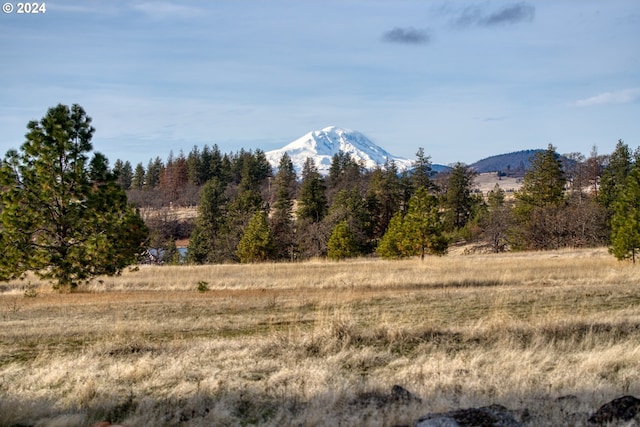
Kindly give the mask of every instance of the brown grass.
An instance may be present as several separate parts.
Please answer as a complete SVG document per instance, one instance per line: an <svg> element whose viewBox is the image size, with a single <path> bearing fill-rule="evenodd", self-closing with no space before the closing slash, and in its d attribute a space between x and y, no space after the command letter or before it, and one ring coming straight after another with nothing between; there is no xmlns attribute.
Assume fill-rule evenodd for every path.
<svg viewBox="0 0 640 427"><path fill-rule="evenodd" d="M58 294L35 280L3 284L0 300L0 425L83 426L105 419L131 426L162 425L208 426L213 425L406 425L428 412L499 403L514 410L528 425L586 425L587 415L603 403L622 394L640 394L640 269L611 258L604 249L517 254L455 256L395 262L369 260L335 263L320 261L297 264L284 264L148 267L89 285L72 294ZM401 385L423 400L398 402L388 397L393 384ZM210 290L202 293L196 290L199 281L206 281ZM24 297L27 287L38 296Z"/></svg>

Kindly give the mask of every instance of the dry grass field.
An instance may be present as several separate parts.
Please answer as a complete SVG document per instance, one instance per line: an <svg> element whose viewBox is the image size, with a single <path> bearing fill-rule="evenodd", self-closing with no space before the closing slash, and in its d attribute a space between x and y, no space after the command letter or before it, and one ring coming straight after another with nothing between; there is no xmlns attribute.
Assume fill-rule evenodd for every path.
<svg viewBox="0 0 640 427"><path fill-rule="evenodd" d="M509 198L513 197L514 193L515 192L521 189L523 182L523 178L505 177L498 177L494 171L490 173L482 173L477 175L474 179L474 186L486 196L491 191L495 189L495 184L499 185L502 190L506 192L506 196Z"/></svg>
<svg viewBox="0 0 640 427"><path fill-rule="evenodd" d="M410 425L425 413L496 404L507 406L527 425L588 425L586 418L602 404L623 394L640 394L640 267L618 262L603 249L493 255L461 255L393 262L372 259L335 263L322 261L286 264L145 267L80 288L79 292L60 294L33 280L0 285L0 426L86 426L103 419L132 426L379 426ZM419 399L396 399L389 390L399 384ZM208 292L197 292L198 282L207 282Z"/></svg>

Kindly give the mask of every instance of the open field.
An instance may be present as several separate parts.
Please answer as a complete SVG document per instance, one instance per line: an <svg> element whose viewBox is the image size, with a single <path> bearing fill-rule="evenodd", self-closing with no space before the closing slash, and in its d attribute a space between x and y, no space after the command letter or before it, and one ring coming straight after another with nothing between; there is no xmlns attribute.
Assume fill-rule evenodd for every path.
<svg viewBox="0 0 640 427"><path fill-rule="evenodd" d="M83 426L106 419L132 426L233 426L237 425L308 426L410 425L425 413L495 404L504 405L527 425L588 425L587 418L603 403L625 394L640 395L640 267L617 261L602 249L551 252L455 256L393 262L374 260L285 264L144 267L82 288L71 294L57 294L33 280L26 298L24 281L0 285L0 425ZM400 399L389 393L393 385L401 385L419 399ZM208 292L196 291L200 281L207 282Z"/></svg>
<svg viewBox="0 0 640 427"><path fill-rule="evenodd" d="M507 196L512 197L515 191L519 191L523 183L523 178L507 177L498 177L494 171L490 173L482 173L477 175L474 179L474 186L486 196L490 191L494 190L496 183L505 191Z"/></svg>

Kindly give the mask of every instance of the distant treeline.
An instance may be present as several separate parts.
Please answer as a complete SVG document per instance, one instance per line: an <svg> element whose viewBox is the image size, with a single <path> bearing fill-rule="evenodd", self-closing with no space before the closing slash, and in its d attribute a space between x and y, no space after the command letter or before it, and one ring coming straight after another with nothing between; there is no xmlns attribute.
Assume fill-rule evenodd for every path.
<svg viewBox="0 0 640 427"><path fill-rule="evenodd" d="M166 262L176 261L175 239L190 237L187 262L201 263L297 260L328 256L335 259L376 254L387 258L432 254L443 255L451 244L472 243L475 249L496 252L508 250L614 245L616 207L626 187L627 179L637 162L626 145L621 140L612 155L599 155L594 148L588 157L578 153L560 156L551 145L545 150L534 150L527 160L522 189L510 200L498 186L486 195L479 194L473 187L474 169L459 162L438 175L432 171L430 158L420 148L410 170L400 172L392 160L369 171L345 152L334 155L328 176L322 177L312 159L307 159L300 177L296 176L290 158L285 154L275 172L261 150L222 154L217 146L193 149L189 154L170 155L164 163L159 157L133 168L129 162L116 161L113 169L121 186L126 189L130 201L139 207L198 206L198 216L190 227L176 227L176 218L155 219L151 225L153 246L166 249Z"/></svg>

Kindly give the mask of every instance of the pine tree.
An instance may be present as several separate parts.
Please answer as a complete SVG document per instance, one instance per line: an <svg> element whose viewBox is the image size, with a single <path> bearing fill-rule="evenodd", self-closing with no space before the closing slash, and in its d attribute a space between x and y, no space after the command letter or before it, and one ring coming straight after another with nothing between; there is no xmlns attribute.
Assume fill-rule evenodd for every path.
<svg viewBox="0 0 640 427"><path fill-rule="evenodd" d="M536 153L532 160L530 169L525 173L522 187L516 194L516 202L514 210L514 217L518 224L512 236L515 247L523 249L556 249L564 245L566 241L566 230L559 225L565 203L564 193L566 180L560 159L553 146L549 145L547 150Z"/></svg>
<svg viewBox="0 0 640 427"><path fill-rule="evenodd" d="M194 146L189 153L186 160L187 164L187 172L188 182L193 185L198 186L204 184L200 180L199 172L200 168L200 152L198 146Z"/></svg>
<svg viewBox="0 0 640 427"><path fill-rule="evenodd" d="M273 207L273 212L270 220L270 224L273 234L277 250L277 259L288 259L292 260L294 255L294 220L293 211L296 183L296 176L292 161L286 152L284 153L279 163L278 171L274 179L274 183L276 198Z"/></svg>
<svg viewBox="0 0 640 427"><path fill-rule="evenodd" d="M620 139L616 145L614 152L610 155L608 163L604 169L600 181L600 190L598 196L598 200L607 210L611 211L618 198L620 193L625 185L627 177L630 172L632 164L632 156L628 146Z"/></svg>
<svg viewBox="0 0 640 427"><path fill-rule="evenodd" d="M428 194L427 188L423 187L418 189L416 193L411 199L409 203L408 211L404 219L404 233L403 246L407 252L413 255L420 255L423 260L426 254L440 255L444 255L447 250L448 243L446 239L443 235L443 224L437 200L435 196Z"/></svg>
<svg viewBox="0 0 640 427"><path fill-rule="evenodd" d="M221 246L220 239L224 232L226 213L226 209L228 202L225 192L225 186L218 180L214 178L205 184L201 190L195 227L190 237L187 255L187 262L202 264L215 261L219 259L218 255Z"/></svg>
<svg viewBox="0 0 640 427"><path fill-rule="evenodd" d="M238 244L236 254L242 263L263 262L273 258L276 249L274 240L264 212L258 210L251 218Z"/></svg>
<svg viewBox="0 0 640 427"><path fill-rule="evenodd" d="M133 175L133 171L130 161L123 162L119 159L114 163L113 172L116 177L118 184L125 190L129 190L132 185Z"/></svg>
<svg viewBox="0 0 640 427"><path fill-rule="evenodd" d="M323 219L327 212L327 200L325 192L325 186L324 181L320 175L317 168L314 163L313 159L307 158L303 167L301 188L298 201L300 205L297 212L298 219L307 219L312 222L319 222Z"/></svg>
<svg viewBox="0 0 640 427"><path fill-rule="evenodd" d="M611 222L611 242L610 251L618 260L631 259L635 263L637 254L640 249L640 166L636 162L632 167L623 185L618 192L618 197L613 204L614 213Z"/></svg>
<svg viewBox="0 0 640 427"><path fill-rule="evenodd" d="M557 205L563 202L564 198L565 186L566 180L560 157L553 146L549 145L547 150L536 153L532 159L530 169L525 173L521 190L517 192L516 197L521 206L530 207L542 207L552 205Z"/></svg>
<svg viewBox="0 0 640 427"><path fill-rule="evenodd" d="M329 209L328 215L324 219L328 229L333 231L338 224L342 222L346 222L349 232L357 244L359 253L363 253L371 250L371 242L373 238L374 231L372 218L368 209L366 198L361 195L356 188L351 190L340 190L334 197L333 203Z"/></svg>
<svg viewBox="0 0 640 427"><path fill-rule="evenodd" d="M254 214L265 209L265 204L260 195L256 191L250 190L246 190L241 192L235 197L231 199L227 206L227 211L224 220L224 234L219 236L222 246L217 261L227 262L232 261L236 262L239 260L237 256L237 248L240 240L245 232L245 230Z"/></svg>
<svg viewBox="0 0 640 427"><path fill-rule="evenodd" d="M431 178L432 174L432 164L430 156L425 155L424 150L421 146L416 153L416 159L413 163L411 169L410 180L412 187L412 193L420 188L424 188L430 191L434 189L434 184Z"/></svg>
<svg viewBox="0 0 640 427"><path fill-rule="evenodd" d="M392 218L385 233L378 244L376 251L381 257L388 259L396 259L409 256L408 252L404 250L403 243L404 234L403 219L403 212L397 212Z"/></svg>
<svg viewBox="0 0 640 427"><path fill-rule="evenodd" d="M370 215L372 219L375 239L381 238L386 232L392 218L403 206L403 190L398 171L397 166L393 160L387 160L383 168L376 168L371 175L367 198Z"/></svg>
<svg viewBox="0 0 640 427"><path fill-rule="evenodd" d="M252 190L250 191L260 192L261 187L272 174L271 166L267 160L264 152L258 149L255 153L247 152L243 152L239 158L240 164L240 185L241 191Z"/></svg>
<svg viewBox="0 0 640 427"><path fill-rule="evenodd" d="M327 257L333 260L339 260L347 258L352 258L361 255L360 245L354 233L350 229L347 221L343 220L335 226L329 239L328 244L328 250Z"/></svg>
<svg viewBox="0 0 640 427"><path fill-rule="evenodd" d="M129 188L136 190L142 190L144 186L145 178L145 169L142 163L137 163L132 179L131 187Z"/></svg>
<svg viewBox="0 0 640 427"><path fill-rule="evenodd" d="M341 190L361 189L362 185L362 178L364 167L360 164L347 152L340 151L333 156L327 181L329 205L333 202L333 196Z"/></svg>
<svg viewBox="0 0 640 427"><path fill-rule="evenodd" d="M475 201L471 193L473 181L473 171L461 163L456 163L449 174L447 190L444 200L445 216L445 223L449 231L458 230L464 227L471 217Z"/></svg>
<svg viewBox="0 0 640 427"><path fill-rule="evenodd" d="M423 260L426 254L443 255L447 252L448 243L443 234L443 226L436 197L429 194L425 187L420 187L410 200L407 213L403 218L400 212L394 216L390 225L378 248L378 252L381 256L389 258L420 255Z"/></svg>
<svg viewBox="0 0 640 427"><path fill-rule="evenodd" d="M149 162L145 173L144 184L144 188L148 190L156 188L160 184L160 179L164 165L160 157L157 157L153 160L149 160Z"/></svg>
<svg viewBox="0 0 640 427"><path fill-rule="evenodd" d="M147 236L147 229L137 212L127 205L126 195L109 169L107 158L97 152L89 162L94 130L90 119L79 105L67 106L60 104L48 110L47 115L40 120L29 123L25 142L18 151L10 150L0 165L1 210L0 215L0 247L4 248L0 262L0 279L20 278L26 271L32 271L41 278L53 281L56 288L74 288L96 276L118 274L127 266L137 261L144 250L143 244Z"/></svg>

